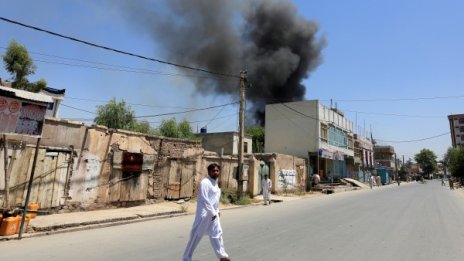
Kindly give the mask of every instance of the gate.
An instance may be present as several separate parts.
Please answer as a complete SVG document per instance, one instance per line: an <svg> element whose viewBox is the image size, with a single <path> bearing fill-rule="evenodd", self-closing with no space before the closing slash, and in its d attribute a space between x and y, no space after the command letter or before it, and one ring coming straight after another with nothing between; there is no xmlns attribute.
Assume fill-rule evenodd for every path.
<svg viewBox="0 0 464 261"><path fill-rule="evenodd" d="M168 164L169 170L169 174L167 180L167 186L166 199L173 199L190 198L193 196L194 184L195 171L196 161L189 161L174 159L170 159Z"/></svg>

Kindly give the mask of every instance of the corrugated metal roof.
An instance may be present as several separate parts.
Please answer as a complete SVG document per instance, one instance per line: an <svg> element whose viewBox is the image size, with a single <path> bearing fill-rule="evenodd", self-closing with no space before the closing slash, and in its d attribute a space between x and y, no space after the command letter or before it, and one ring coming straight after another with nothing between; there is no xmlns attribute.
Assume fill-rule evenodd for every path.
<svg viewBox="0 0 464 261"><path fill-rule="evenodd" d="M0 91L4 91L10 93L15 96L15 97L32 101L48 103L54 103L53 99L49 96L43 94L37 93L16 89L10 87L0 86Z"/></svg>

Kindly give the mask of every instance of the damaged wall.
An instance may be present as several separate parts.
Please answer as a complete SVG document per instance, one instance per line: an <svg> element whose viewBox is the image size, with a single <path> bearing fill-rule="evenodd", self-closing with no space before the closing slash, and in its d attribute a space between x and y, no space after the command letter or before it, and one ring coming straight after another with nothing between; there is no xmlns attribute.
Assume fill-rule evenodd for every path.
<svg viewBox="0 0 464 261"><path fill-rule="evenodd" d="M306 187L307 166L306 159L284 154L270 153L264 153L262 154L255 154L255 157L253 171L255 172L252 191L257 194L260 193L258 181L260 183L262 178L260 174L261 169L260 162L262 161L269 166L269 173L273 186L271 192L279 194L288 191L305 191Z"/></svg>

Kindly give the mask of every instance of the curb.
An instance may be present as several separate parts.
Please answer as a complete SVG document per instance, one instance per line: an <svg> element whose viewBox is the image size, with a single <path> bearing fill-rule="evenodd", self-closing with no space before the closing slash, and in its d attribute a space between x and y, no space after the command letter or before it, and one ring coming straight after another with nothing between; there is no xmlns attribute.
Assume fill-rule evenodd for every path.
<svg viewBox="0 0 464 261"><path fill-rule="evenodd" d="M25 233L22 235L22 239L29 238L38 237L56 234L88 230L128 224L146 221L154 220L171 218L181 216L189 215L189 213L180 211L167 212L167 213L147 215L136 215L139 217L118 218L110 219L99 221L92 221L88 222L76 223L65 225L60 225L42 228L37 232L29 233ZM19 240L17 233L15 235L0 237L0 241Z"/></svg>

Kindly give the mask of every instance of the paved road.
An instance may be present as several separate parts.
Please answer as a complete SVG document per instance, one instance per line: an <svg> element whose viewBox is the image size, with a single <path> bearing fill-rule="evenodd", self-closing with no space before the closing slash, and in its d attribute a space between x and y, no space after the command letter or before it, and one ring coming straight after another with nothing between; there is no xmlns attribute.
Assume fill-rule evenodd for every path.
<svg viewBox="0 0 464 261"><path fill-rule="evenodd" d="M441 186L439 181L433 181L426 184L412 183L375 189L343 193L320 197L273 204L269 206L257 206L223 211L222 220L225 236L226 249L235 261L250 260L319 260L354 260L359 261L422 260L461 260L464 256L464 230L463 226L464 214L464 197L460 193ZM139 260L180 260L193 219L193 215L175 218L145 222L113 227L5 242L0 242L0 260ZM196 251L194 259L203 261L216 260L210 247L208 238L204 238Z"/></svg>

